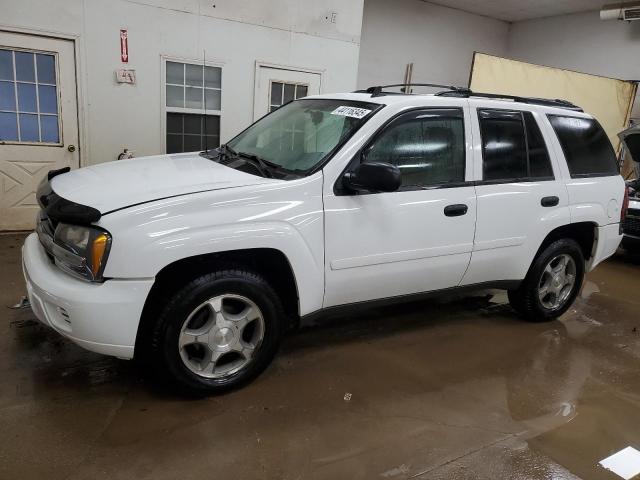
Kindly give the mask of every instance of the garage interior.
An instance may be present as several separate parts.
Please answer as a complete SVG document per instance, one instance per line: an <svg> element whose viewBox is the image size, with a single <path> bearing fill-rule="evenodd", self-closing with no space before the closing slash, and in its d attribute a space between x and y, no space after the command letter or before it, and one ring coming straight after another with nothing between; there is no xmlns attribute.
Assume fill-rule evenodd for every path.
<svg viewBox="0 0 640 480"><path fill-rule="evenodd" d="M632 1L603 6L603 0L353 0L243 2L184 0L118 0L110 5L95 0L0 2L0 48L32 53L56 51L57 81L32 84L57 89L57 114L38 108L38 139L0 137L0 435L0 479L197 479L213 477L247 479L640 479L640 299L640 248L627 245L588 274L574 303L558 320L528 324L517 317L504 291L488 289L447 293L403 304L375 306L303 322L300 329L287 334L273 363L250 384L221 395L190 398L153 379L137 362L91 353L39 322L26 301L21 249L40 209L34 195L38 184L50 169L69 167L73 170L125 158L181 152L222 145L260 117L295 99L318 93L350 92L378 85L434 82L508 94L571 100L597 116L615 148L624 180L638 179L638 169L616 134L640 122L640 102L635 96L640 74L640 3ZM171 92L188 91L188 65L202 65L215 81L199 85L205 104L172 103ZM480 58L524 72L522 79L490 69L480 72ZM6 106L0 89L0 120L17 118L25 112ZM45 141L44 117L58 119L58 131ZM601 462L621 451L630 455L612 469ZM540 69L553 70L548 84L528 80ZM274 98L272 72L279 71L282 94ZM197 119L198 131L187 132L186 117ZM570 90L576 77L589 88ZM0 121L0 135L11 135L12 130ZM183 72L182 80L171 80L174 71Z"/></svg>

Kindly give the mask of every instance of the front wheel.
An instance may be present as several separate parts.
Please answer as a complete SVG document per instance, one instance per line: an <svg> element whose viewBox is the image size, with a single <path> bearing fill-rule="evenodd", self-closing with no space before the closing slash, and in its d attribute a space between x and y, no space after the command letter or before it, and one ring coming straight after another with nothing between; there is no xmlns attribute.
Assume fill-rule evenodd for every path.
<svg viewBox="0 0 640 480"><path fill-rule="evenodd" d="M279 297L270 286L260 275L249 271L230 269L203 275L193 280L175 293L164 308L153 328L151 350L163 373L184 391L197 394L218 393L234 388L253 379L268 366L276 352L283 332L284 316Z"/></svg>
<svg viewBox="0 0 640 480"><path fill-rule="evenodd" d="M509 300L513 308L521 314L527 320L536 322L554 319L565 313L575 299L581 287L584 276L584 258L580 247L573 239L560 239L547 246L535 259L525 279L519 288L508 292Z"/></svg>

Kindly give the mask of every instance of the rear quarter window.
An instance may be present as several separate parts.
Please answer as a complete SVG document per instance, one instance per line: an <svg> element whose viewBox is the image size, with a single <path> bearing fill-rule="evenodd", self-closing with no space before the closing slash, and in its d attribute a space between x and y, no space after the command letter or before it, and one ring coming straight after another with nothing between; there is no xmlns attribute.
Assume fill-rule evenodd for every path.
<svg viewBox="0 0 640 480"><path fill-rule="evenodd" d="M562 148L572 177L607 176L619 174L616 158L613 148L605 132L598 122L594 119L555 115L548 115L549 120L557 136Z"/></svg>

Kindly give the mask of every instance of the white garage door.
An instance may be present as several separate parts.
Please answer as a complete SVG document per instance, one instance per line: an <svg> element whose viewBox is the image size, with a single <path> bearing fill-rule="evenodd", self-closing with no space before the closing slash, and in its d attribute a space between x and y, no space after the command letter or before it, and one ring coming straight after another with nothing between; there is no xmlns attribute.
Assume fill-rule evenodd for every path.
<svg viewBox="0 0 640 480"><path fill-rule="evenodd" d="M79 165L75 63L73 42L69 41L0 31L0 230L21 230L34 228L37 207L35 192L38 184L48 170L69 166L73 168Z"/></svg>

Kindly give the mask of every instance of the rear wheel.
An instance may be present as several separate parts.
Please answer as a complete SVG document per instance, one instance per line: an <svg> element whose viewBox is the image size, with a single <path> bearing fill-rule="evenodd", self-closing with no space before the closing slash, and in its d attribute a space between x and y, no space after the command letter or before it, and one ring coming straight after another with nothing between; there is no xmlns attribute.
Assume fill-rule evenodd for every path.
<svg viewBox="0 0 640 480"><path fill-rule="evenodd" d="M513 308L529 321L544 321L556 318L564 313L571 305L575 299L581 287L584 275L584 258L579 245L573 239L561 239L555 241L545 248L535 259L525 279L517 290L509 290L509 300Z"/></svg>
<svg viewBox="0 0 640 480"><path fill-rule="evenodd" d="M153 328L151 343L151 351L156 365L161 366L161 373L183 390L194 394L219 393L241 385L256 377L268 366L276 352L283 332L284 316L279 297L261 276L250 271L230 269L203 275L193 280L175 293L162 310Z"/></svg>

